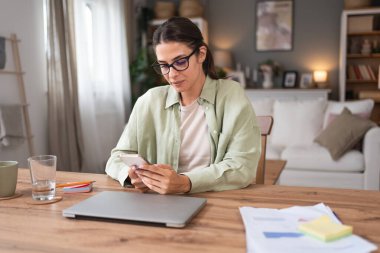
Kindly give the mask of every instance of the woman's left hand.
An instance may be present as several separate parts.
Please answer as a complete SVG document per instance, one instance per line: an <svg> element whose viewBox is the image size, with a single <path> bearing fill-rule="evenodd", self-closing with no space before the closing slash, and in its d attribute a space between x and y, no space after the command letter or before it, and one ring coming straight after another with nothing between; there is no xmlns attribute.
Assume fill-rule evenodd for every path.
<svg viewBox="0 0 380 253"><path fill-rule="evenodd" d="M157 192L161 194L180 193L185 193L191 191L191 185L190 180L187 176L178 174L174 171L170 165L164 164L155 164L153 165L144 165L140 166L135 172L141 179L146 186L152 190Z"/></svg>

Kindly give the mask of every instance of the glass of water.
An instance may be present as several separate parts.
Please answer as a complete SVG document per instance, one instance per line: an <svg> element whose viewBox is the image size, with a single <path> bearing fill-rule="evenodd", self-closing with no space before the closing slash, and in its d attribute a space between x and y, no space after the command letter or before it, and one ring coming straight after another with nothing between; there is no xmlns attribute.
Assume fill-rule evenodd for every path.
<svg viewBox="0 0 380 253"><path fill-rule="evenodd" d="M38 156L35 156L28 158L32 184L32 198L35 200L52 200L55 196L56 174L56 167L57 157L53 155L42 155Z"/></svg>

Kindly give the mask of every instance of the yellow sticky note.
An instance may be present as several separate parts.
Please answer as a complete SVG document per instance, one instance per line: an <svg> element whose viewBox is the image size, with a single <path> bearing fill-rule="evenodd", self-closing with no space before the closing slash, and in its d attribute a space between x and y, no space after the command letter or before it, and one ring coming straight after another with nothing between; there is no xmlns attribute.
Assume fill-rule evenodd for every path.
<svg viewBox="0 0 380 253"><path fill-rule="evenodd" d="M309 222L303 223L298 226L298 229L303 233L311 236L326 242L336 240L346 236L351 235L353 230L352 226L338 224L332 221L327 215L324 215L319 218Z"/></svg>

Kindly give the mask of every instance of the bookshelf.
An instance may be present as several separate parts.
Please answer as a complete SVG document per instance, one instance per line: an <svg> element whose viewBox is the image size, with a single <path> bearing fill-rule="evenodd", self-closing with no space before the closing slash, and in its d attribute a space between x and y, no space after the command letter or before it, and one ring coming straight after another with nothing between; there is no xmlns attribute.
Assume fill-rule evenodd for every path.
<svg viewBox="0 0 380 253"><path fill-rule="evenodd" d="M374 30L373 23L375 15L380 14L380 8L369 8L367 9L344 10L342 14L341 21L340 61L340 74L339 78L340 86L340 100L343 101L353 99L359 99L359 91L378 90L378 74L380 62L380 31ZM367 53L361 53L362 45L367 39L371 46L371 51ZM378 44L376 50L374 50L374 44Z"/></svg>
<svg viewBox="0 0 380 253"><path fill-rule="evenodd" d="M380 124L380 101L378 98L380 90L379 74L380 64L380 8L368 8L364 9L343 10L341 18L340 50L339 93L340 101L345 101L349 100L371 98L376 102L371 119Z"/></svg>

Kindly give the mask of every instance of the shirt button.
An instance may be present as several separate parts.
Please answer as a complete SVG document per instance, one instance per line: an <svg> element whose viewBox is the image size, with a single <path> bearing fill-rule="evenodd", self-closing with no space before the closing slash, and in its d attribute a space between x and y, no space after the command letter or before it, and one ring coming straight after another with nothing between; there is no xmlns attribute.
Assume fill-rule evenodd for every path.
<svg viewBox="0 0 380 253"><path fill-rule="evenodd" d="M214 130L213 133L216 134L218 133L217 130Z"/></svg>
<svg viewBox="0 0 380 253"><path fill-rule="evenodd" d="M207 107L204 109L208 110L208 107Z"/></svg>

